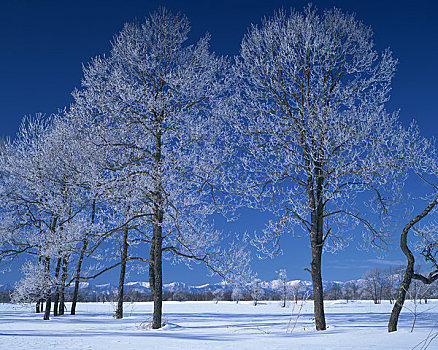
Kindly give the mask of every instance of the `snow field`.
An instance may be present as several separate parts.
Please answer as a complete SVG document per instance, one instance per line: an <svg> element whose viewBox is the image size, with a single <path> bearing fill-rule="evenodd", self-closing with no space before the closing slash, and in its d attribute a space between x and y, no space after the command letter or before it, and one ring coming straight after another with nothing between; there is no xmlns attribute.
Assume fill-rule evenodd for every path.
<svg viewBox="0 0 438 350"><path fill-rule="evenodd" d="M425 342L431 341L427 349L438 349L438 337L433 339L434 334L438 334L438 300L434 300L426 304L417 305L417 319L414 331L410 332L413 320L413 313L405 308L401 315L398 332L388 334L386 327L392 305L385 301L379 305L375 305L370 301L329 301L325 302L328 330L321 332L316 331L313 324L313 305L310 300L304 304L299 315L300 303L294 307L290 303L287 308L281 308L278 301L261 302L256 307L250 302L199 302L164 302L164 319L168 324L159 330L151 330L148 326L153 307L152 303L124 303L125 318L120 320L113 318L114 305L110 303L79 303L76 316L67 315L52 318L48 321L42 321L42 314L35 314L32 306L21 306L9 304L0 304L0 349L120 349L124 350L137 349L175 349L179 350L196 349L246 349L250 350L271 349L424 349ZM407 301L407 307L413 309L413 304Z"/></svg>

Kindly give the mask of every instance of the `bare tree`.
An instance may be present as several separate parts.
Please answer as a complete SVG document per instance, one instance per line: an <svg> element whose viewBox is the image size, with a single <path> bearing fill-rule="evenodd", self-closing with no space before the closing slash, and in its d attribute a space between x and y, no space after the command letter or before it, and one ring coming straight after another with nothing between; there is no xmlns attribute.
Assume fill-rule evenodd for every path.
<svg viewBox="0 0 438 350"><path fill-rule="evenodd" d="M343 287L343 293L344 297L347 301L348 302L350 300L357 300L359 297L359 292L358 294L359 288L359 287L355 282L351 281L346 283L345 283Z"/></svg>
<svg viewBox="0 0 438 350"><path fill-rule="evenodd" d="M384 286L383 272L377 268L367 272L364 277L365 282L364 287L364 292L367 296L373 300L374 304L381 304Z"/></svg>
<svg viewBox="0 0 438 350"><path fill-rule="evenodd" d="M217 209L216 194L220 196L228 181L221 170L222 164L230 159L228 134L217 106L226 86L224 77L229 63L209 52L209 36L202 37L195 45L188 45L189 22L185 16L173 14L164 8L149 15L143 24L126 24L124 28L114 39L110 56L95 58L84 70L83 89L75 93L76 106L74 116L83 119L83 125L92 126L88 131L95 135L93 141L99 145L104 159L102 172L111 174L107 185L122 192L128 186L131 190L126 195L143 222L137 240L148 245L150 255L142 260L149 262L149 282L154 299L153 328L161 328L162 302L162 264L163 254L184 262L195 261L205 263L211 270L228 277L239 275L238 266L245 268L248 259L242 257L243 250L236 247L228 255L217 245L222 235L206 219Z"/></svg>
<svg viewBox="0 0 438 350"><path fill-rule="evenodd" d="M264 19L261 26L253 25L242 41L240 56L235 63L236 89L238 93L233 101L240 119L235 121L239 129L246 137L245 146L248 151L242 163L248 173L245 185L254 202L255 197L261 207L270 209L279 218L269 224L263 234L254 238L260 252L272 255L280 250L279 237L282 232L306 232L310 240L312 258L310 269L313 285L315 325L317 330L326 330L322 291L321 258L325 249L337 250L343 247L345 239L349 239L348 229L363 224L369 244L382 245L383 233L360 212L353 199L357 194L368 190L375 195L374 209L387 204L382 189L391 177L390 165L397 152L391 140L397 133L397 118L385 112L384 105L389 99L390 85L397 63L388 49L379 54L374 47L372 30L357 20L354 15L346 14L335 8L318 15L310 5L302 14L291 10L290 16L281 10L271 18Z"/></svg>
<svg viewBox="0 0 438 350"><path fill-rule="evenodd" d="M398 319L413 279L420 281L425 284L429 285L438 280L438 262L436 258L438 251L438 228L434 222L425 223L422 227L420 224L435 213L438 202L438 188L437 184L438 168L438 157L434 143L420 136L417 125L413 123L408 131L408 137L403 138L404 166L418 179L428 185L431 191L425 198L428 204L404 226L400 238L400 247L407 260L407 265L405 270L403 279L400 285L394 305L388 324L388 331L392 332L397 330ZM411 230L415 231L422 240L415 245L420 256L422 256L429 267L431 271L426 276L420 273L416 273L415 258L414 252L409 247L408 235Z"/></svg>
<svg viewBox="0 0 438 350"><path fill-rule="evenodd" d="M237 305L239 301L242 300L243 296L243 293L241 287L237 286L234 286L232 292L231 297L234 302L235 300Z"/></svg>
<svg viewBox="0 0 438 350"><path fill-rule="evenodd" d="M279 282L278 289L280 293L281 297L281 307L286 307L286 304L289 293L287 282L287 274L285 269L280 269L277 273Z"/></svg>
<svg viewBox="0 0 438 350"><path fill-rule="evenodd" d="M68 264L82 233L80 214L88 202L83 190L75 186L77 173L73 169L75 151L71 143L67 142L65 136L70 130L64 127L58 115L48 118L38 115L34 118L25 118L16 138L5 145L1 159L3 172L2 183L2 223L0 229L2 239L0 256L3 261L25 253L32 255L39 265L43 265L46 276L53 274L51 279L54 283L51 288L45 292L46 308L44 319L48 319L53 291L54 315L64 314L64 296L68 275Z"/></svg>
<svg viewBox="0 0 438 350"><path fill-rule="evenodd" d="M224 291L221 289L215 289L217 290L213 291L213 300L214 300L216 304L221 300L222 300L224 295Z"/></svg>
<svg viewBox="0 0 438 350"><path fill-rule="evenodd" d="M254 306L258 306L257 305L260 299L264 294L264 292L260 285L261 281L260 279L256 278L254 278L251 283L250 289L251 297L252 297Z"/></svg>
<svg viewBox="0 0 438 350"><path fill-rule="evenodd" d="M326 294L325 298L331 300L338 300L342 298L343 294L343 292L341 286L337 283L336 283L331 286L331 287L326 293Z"/></svg>
<svg viewBox="0 0 438 350"><path fill-rule="evenodd" d="M294 301L295 304L297 304L300 293L302 289L302 286L300 282L294 281L296 282L292 284L290 288L291 290L292 297Z"/></svg>

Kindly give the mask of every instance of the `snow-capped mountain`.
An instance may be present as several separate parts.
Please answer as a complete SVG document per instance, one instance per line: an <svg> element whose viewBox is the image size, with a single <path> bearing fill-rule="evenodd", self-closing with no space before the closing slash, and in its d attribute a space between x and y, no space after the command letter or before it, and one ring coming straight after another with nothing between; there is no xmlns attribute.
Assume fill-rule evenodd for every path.
<svg viewBox="0 0 438 350"><path fill-rule="evenodd" d="M200 285L189 285L183 282L173 282L171 283L163 284L163 292L174 292L197 293L201 294L211 292L211 293L217 290L228 291L232 290L233 286L225 282L215 283L208 283ZM117 292L118 286L110 283L104 284L91 284L87 282L82 282L80 286L82 290L86 290L90 293L105 294L113 294ZM131 291L135 291L142 294L150 294L149 282L139 281L125 282L124 289L126 292ZM287 282L288 289L298 291L301 293L312 291L312 281L292 280ZM260 281L259 285L262 290L267 294L273 293L277 291L281 288L282 284L281 280L274 280L270 281ZM332 281L323 281L324 290L328 291L336 285L342 288L346 282ZM349 281L361 285L360 280L356 281ZM249 289L250 285L245 286Z"/></svg>

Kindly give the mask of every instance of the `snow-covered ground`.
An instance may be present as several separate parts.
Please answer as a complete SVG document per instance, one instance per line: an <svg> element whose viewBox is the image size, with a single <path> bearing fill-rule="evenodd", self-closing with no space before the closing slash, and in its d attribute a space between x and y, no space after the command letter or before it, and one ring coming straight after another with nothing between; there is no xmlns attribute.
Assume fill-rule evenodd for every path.
<svg viewBox="0 0 438 350"><path fill-rule="evenodd" d="M33 313L33 306L25 307L8 304L0 304L0 349L123 349L163 349L167 350L206 349L248 349L252 350L273 349L424 349L425 342L431 341L427 349L438 349L438 337L432 339L438 332L438 300L434 300L426 304L418 305L416 326L412 334L410 331L413 320L413 313L406 309L401 315L398 332L388 334L386 329L391 306L388 302L376 306L371 301L358 301L346 303L345 301L326 301L326 316L329 329L322 332L315 331L312 318L312 302L305 303L298 318L299 304L293 308L291 304L286 308L281 308L279 302L262 302L256 307L249 302L241 302L237 304L230 302L164 302L164 318L167 324L162 330L150 330L147 325L152 313L152 303L125 303L125 319L119 320L112 318L114 307L111 303L79 303L76 316L65 315L43 322L42 315ZM412 309L412 304L408 301L407 306Z"/></svg>

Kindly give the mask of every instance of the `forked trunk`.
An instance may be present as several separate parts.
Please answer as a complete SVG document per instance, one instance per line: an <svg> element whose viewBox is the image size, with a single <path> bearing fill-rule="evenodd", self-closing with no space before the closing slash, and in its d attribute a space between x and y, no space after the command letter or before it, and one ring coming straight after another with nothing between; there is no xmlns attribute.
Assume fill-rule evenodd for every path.
<svg viewBox="0 0 438 350"><path fill-rule="evenodd" d="M438 198L431 203L418 215L413 219L403 228L400 240L400 247L407 259L408 263L406 269L405 275L398 292L397 297L388 324L388 332L397 331L397 326L399 315L403 307L406 297L408 291L414 276L415 260L414 256L408 246L407 239L408 234L410 229L417 223L425 217L438 203ZM423 277L422 283L430 283L434 281Z"/></svg>

